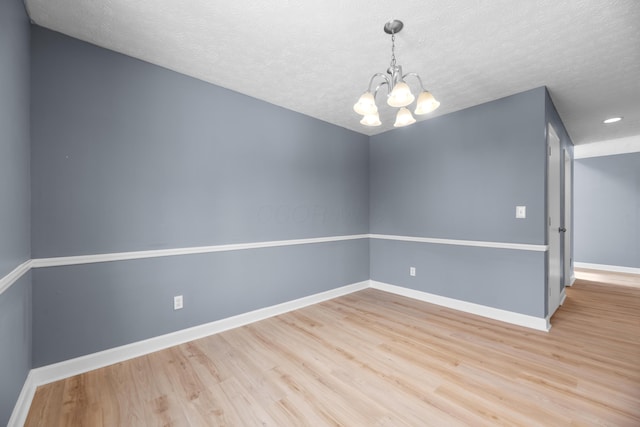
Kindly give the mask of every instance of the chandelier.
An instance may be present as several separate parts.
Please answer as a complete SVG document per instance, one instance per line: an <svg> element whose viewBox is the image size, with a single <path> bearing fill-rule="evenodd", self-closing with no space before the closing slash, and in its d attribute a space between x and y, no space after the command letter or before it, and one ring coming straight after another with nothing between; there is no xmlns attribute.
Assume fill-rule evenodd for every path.
<svg viewBox="0 0 640 427"><path fill-rule="evenodd" d="M391 64L385 73L377 73L372 76L367 90L353 107L355 112L363 116L360 123L366 126L377 126L381 125L375 98L380 88L385 87L387 92L387 105L398 108L394 127L401 127L416 123L415 119L407 107L416 99L405 80L408 77L413 77L418 81L421 91L418 97L414 113L420 115L429 113L438 108L440 104L429 91L425 89L419 74L411 72L402 75L402 67L396 63L395 50L395 35L403 29L403 21L391 20L384 25L385 33L390 34L392 43L391 54ZM373 85L376 81L380 82L372 92Z"/></svg>

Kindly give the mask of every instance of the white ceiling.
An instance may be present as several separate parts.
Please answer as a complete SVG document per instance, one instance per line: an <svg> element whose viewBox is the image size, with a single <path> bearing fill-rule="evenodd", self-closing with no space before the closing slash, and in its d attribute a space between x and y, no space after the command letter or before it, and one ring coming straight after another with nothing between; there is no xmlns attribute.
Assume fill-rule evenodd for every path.
<svg viewBox="0 0 640 427"><path fill-rule="evenodd" d="M441 107L431 117L452 112L546 84L573 141L577 144L640 135L640 0L454 0L405 0L399 1L337 0L25 0L31 18L36 24L215 84L368 135L392 129L393 109L381 106L382 127L363 127L352 107L375 72L385 72L390 60L390 36L383 32L383 24L393 18L402 20L406 26L396 37L396 55L405 72L419 72L427 88L441 101ZM614 125L604 125L601 120L619 114L625 119Z"/></svg>

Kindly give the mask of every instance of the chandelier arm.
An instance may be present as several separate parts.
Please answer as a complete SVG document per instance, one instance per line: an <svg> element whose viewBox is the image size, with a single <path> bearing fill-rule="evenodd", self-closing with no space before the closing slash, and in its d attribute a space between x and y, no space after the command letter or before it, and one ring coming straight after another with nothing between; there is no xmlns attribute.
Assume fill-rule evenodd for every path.
<svg viewBox="0 0 640 427"><path fill-rule="evenodd" d="M413 72L409 72L402 76L403 81L407 76L415 77L418 81L422 90L422 91L426 91L421 78L417 73Z"/></svg>
<svg viewBox="0 0 640 427"><path fill-rule="evenodd" d="M371 78L368 87L368 92L371 92L371 88L376 77L382 77L385 81L385 83L390 85L390 83L389 79L385 74L381 73L375 73ZM377 87L376 90L377 91L382 84L385 84L383 83Z"/></svg>
<svg viewBox="0 0 640 427"><path fill-rule="evenodd" d="M388 81L384 81L378 85L373 93L374 95L374 99L376 98L378 91L381 87L386 85L388 86L387 91L389 91L390 84Z"/></svg>

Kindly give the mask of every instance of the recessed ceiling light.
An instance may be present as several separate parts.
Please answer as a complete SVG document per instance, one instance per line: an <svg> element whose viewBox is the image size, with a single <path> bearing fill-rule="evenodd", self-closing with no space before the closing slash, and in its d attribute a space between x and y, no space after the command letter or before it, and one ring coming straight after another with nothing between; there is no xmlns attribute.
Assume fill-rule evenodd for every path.
<svg viewBox="0 0 640 427"><path fill-rule="evenodd" d="M603 121L603 123L608 124L618 122L622 120L622 117L612 117Z"/></svg>

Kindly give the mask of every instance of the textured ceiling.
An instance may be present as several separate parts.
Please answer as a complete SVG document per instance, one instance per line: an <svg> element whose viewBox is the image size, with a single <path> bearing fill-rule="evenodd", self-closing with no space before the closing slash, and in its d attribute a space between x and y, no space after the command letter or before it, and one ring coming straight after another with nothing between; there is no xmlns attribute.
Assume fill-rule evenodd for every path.
<svg viewBox="0 0 640 427"><path fill-rule="evenodd" d="M366 0L71 0L25 0L31 18L36 24L215 84L368 135L392 129L393 113L391 107L381 107L382 126L374 128L362 126L352 108L374 72L385 72L390 60L390 37L382 31L384 23L393 18L404 20L405 27L396 37L396 55L405 72L419 72L427 88L441 101L441 108L429 116L434 117L543 85L548 86L553 100L575 144L640 135L640 0L458 0L454 1L416 0L373 2ZM619 114L625 119L614 125L604 125L601 120Z"/></svg>

